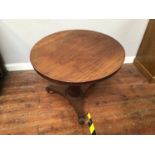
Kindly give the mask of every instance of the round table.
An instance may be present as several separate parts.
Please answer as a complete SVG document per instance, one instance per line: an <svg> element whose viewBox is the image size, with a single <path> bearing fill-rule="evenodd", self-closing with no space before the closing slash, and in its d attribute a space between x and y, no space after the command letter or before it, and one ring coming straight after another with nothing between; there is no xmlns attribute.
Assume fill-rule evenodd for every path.
<svg viewBox="0 0 155 155"><path fill-rule="evenodd" d="M79 123L83 125L85 118L85 114L83 106L86 92L90 88L99 81L104 79L110 76L118 70L121 66L124 60L125 55L124 50L120 43L111 37L107 35L98 32L87 30L66 30L49 35L45 37L39 41L35 44L31 51L30 59L33 66L36 71L43 77L51 81L51 85L45 88L50 93L54 92L58 93L66 97L74 108L78 116Z"/></svg>

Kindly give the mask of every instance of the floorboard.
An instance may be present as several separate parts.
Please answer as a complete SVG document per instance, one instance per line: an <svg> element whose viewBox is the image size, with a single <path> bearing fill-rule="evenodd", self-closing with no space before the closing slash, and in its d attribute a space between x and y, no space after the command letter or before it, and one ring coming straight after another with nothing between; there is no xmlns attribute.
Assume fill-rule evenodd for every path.
<svg viewBox="0 0 155 155"><path fill-rule="evenodd" d="M15 71L8 73L4 81L1 81L0 100L0 134L80 134L90 134L86 123L82 126L78 124L75 112L72 107L65 98L57 94L49 94L45 91L45 87L50 83L48 81L42 78L34 71ZM90 112L92 115L97 134L155 134L155 84L149 84L147 81L132 64L125 64L115 75L99 83L92 89L88 92L85 101L85 113Z"/></svg>

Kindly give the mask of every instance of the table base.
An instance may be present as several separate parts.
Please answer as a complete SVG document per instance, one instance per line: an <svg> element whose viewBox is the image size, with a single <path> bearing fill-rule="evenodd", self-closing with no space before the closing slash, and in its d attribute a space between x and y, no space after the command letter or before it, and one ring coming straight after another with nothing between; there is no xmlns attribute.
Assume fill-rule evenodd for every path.
<svg viewBox="0 0 155 155"><path fill-rule="evenodd" d="M46 89L48 93L57 93L63 96L68 99L69 102L73 107L76 113L77 113L78 119L79 124L83 125L85 121L84 103L85 99L86 91L87 93L88 89L92 88L95 84L87 84L79 86L70 86L54 84L52 84L48 86L47 85Z"/></svg>

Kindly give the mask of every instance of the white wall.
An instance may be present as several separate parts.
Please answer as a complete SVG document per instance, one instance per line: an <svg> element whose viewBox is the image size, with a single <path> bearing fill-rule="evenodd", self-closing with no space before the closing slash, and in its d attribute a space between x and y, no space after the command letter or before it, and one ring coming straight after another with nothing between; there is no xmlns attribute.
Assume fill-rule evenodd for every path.
<svg viewBox="0 0 155 155"><path fill-rule="evenodd" d="M119 41L124 47L126 52L126 56L135 56L137 52L140 43L148 22L148 20L0 20L0 51L4 59L5 63L20 63L29 62L29 57L30 51L32 47L38 40L47 35L53 33L57 31L68 29L88 29L102 32L112 36L113 37Z"/></svg>

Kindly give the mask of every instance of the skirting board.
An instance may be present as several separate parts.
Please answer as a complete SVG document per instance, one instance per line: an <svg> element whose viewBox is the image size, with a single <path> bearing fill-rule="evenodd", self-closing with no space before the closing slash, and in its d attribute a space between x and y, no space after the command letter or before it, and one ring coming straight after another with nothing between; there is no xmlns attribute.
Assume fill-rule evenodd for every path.
<svg viewBox="0 0 155 155"><path fill-rule="evenodd" d="M33 68L30 62L26 63L15 63L5 64L6 69L9 71L13 71L28 70L33 70ZM133 63L133 62L135 58L135 56L128 56L126 57L125 58L124 64L125 63Z"/></svg>

